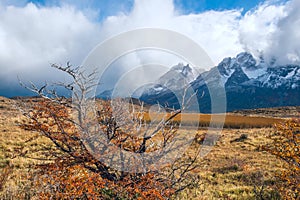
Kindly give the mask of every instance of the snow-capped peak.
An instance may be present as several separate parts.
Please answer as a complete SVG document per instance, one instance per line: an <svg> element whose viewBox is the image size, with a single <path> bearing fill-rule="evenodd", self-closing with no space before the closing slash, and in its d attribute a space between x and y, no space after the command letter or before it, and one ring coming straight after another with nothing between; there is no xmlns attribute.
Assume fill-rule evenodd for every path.
<svg viewBox="0 0 300 200"><path fill-rule="evenodd" d="M198 91L198 94L205 94L199 98L200 109L204 112L210 112L211 100L210 91L221 87L225 88L227 99L227 109L229 110L279 106L292 105L300 105L299 97L300 83L300 66L296 65L284 65L280 66L272 63L267 63L261 58L256 61L250 53L240 53L235 58L224 58L220 64L208 71L201 73L194 81L190 81L194 74L189 65L180 64L173 67L157 81L159 84L153 86L141 95L141 99L148 103L155 103L159 102L163 105L174 106L179 106L173 93L174 89L180 91L186 84L190 84L195 91Z"/></svg>
<svg viewBox="0 0 300 200"><path fill-rule="evenodd" d="M192 76L194 80L201 72L201 70L199 69L193 68L189 66L191 65L187 64L179 63L179 64L174 66L169 70L172 71L176 71L176 72L181 74L186 77Z"/></svg>
<svg viewBox="0 0 300 200"><path fill-rule="evenodd" d="M236 58L236 61L237 63L245 68L255 68L256 64L256 61L250 53L244 52L239 54L238 54Z"/></svg>
<svg viewBox="0 0 300 200"><path fill-rule="evenodd" d="M179 64L174 66L166 73L157 80L157 83L169 89L175 89L179 87L184 87L191 82L196 79L196 78L199 74L199 72L191 67L190 66L189 64L185 65L183 63L179 63Z"/></svg>
<svg viewBox="0 0 300 200"><path fill-rule="evenodd" d="M260 57L260 61L257 62L251 54L245 52L237 55L236 57L232 58L229 57L224 59L220 63L216 68L217 68L221 77L216 79L214 70L212 70L205 75L207 81L211 81L216 82L218 81L227 87L235 87L235 85L240 85L242 84L247 85L264 86L262 87L277 88L283 86L291 88L299 87L300 75L300 71L299 66L292 65L280 66L276 66L268 64L264 61L263 57ZM204 84L204 82L201 83Z"/></svg>

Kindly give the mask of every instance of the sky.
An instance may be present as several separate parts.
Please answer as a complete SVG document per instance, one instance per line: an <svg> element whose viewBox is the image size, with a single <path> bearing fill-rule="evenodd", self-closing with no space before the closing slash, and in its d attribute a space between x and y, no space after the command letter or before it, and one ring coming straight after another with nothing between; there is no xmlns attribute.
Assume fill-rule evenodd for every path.
<svg viewBox="0 0 300 200"><path fill-rule="evenodd" d="M0 96L15 96L28 94L19 86L18 77L25 81L31 81L40 84L46 81L62 81L66 78L54 69L49 67L52 63L63 65L69 61L75 66L80 66L91 50L100 43L123 32L141 28L160 28L175 31L192 39L204 49L216 65L226 57L235 57L239 52L247 51L251 53L257 58L262 54L267 59L275 58L279 64L300 63L300 11L300 0L225 0L104 0L0 0ZM135 53L124 58L115 63L117 71L122 71L123 64L128 68L128 64L138 65L148 59L146 53ZM171 67L181 60L167 58L171 61L165 65Z"/></svg>

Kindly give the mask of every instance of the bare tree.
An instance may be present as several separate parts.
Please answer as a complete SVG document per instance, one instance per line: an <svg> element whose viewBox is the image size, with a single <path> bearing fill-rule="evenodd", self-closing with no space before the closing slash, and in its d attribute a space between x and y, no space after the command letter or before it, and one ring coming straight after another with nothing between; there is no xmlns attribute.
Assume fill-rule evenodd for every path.
<svg viewBox="0 0 300 200"><path fill-rule="evenodd" d="M59 95L55 89L49 89L48 83L38 88L33 82L28 85L20 82L24 87L34 92L41 98L36 102L31 101L23 102L22 107L23 114L30 120L21 125L25 129L39 132L44 136L51 140L53 144L59 151L53 151L51 155L56 158L55 162L39 166L39 175L47 175L46 178L40 178L37 184L41 189L38 196L59 198L66 194L70 195L74 198L89 198L93 195L100 197L121 197L136 198L141 197L157 199L162 198L168 198L188 187L195 186L199 181L199 177L191 173L198 165L199 146L193 156L177 157L174 162L163 162L167 153L177 156L178 148L189 142L177 132L179 125L173 121L181 113L182 109L174 110L166 114L160 112L162 108L158 105L154 119L149 120L149 113L141 101L137 107L132 100L116 99L112 101L94 100L94 88L98 85L96 81L98 75L96 70L89 72L73 67L68 62L66 67L55 65L51 66L71 76L71 83L56 83L55 86L59 86L73 93L72 99ZM145 154L157 152L154 159L149 159ZM183 98L184 104L192 98L184 93ZM161 163L160 170L152 163L157 161ZM115 168L113 164L119 164L122 168ZM77 177L76 181L65 177ZM131 155L138 155L138 159Z"/></svg>

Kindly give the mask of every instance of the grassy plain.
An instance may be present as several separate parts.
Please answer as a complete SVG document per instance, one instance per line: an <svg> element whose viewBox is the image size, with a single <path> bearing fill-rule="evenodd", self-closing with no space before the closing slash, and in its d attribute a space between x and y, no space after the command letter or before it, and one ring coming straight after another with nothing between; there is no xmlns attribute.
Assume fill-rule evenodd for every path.
<svg viewBox="0 0 300 200"><path fill-rule="evenodd" d="M216 144L207 156L199 158L200 166L194 172L196 176L201 176L201 185L197 188L184 190L176 199L257 199L260 192L269 197L276 197L277 193L271 186L276 184L274 177L277 172L284 168L284 163L268 153L262 150L261 146L270 142L268 137L274 130L270 127L275 123L277 123L285 119L262 116L244 116L240 114L230 114L226 116L224 128ZM13 100L0 97L0 199L10 199L23 198L30 189L30 183L27 177L30 171L34 170L34 166L41 163L50 162L48 153L48 150L54 148L50 141L46 138L42 137L37 133L22 130L17 126L23 119L21 113L15 108ZM207 130L205 127L210 123L211 116L203 114L184 114L174 119L187 125L200 122L200 127L197 133L197 138L204 136ZM193 154L195 150L192 144L187 153ZM21 192L23 196L16 196ZM201 142L195 139L194 143ZM151 119L147 115L146 120ZM181 131L191 131L187 129Z"/></svg>
<svg viewBox="0 0 300 200"><path fill-rule="evenodd" d="M212 126L225 123L224 124L223 128L259 128L272 127L275 123L279 123L283 121L285 119L267 117L261 116L246 116L230 114L217 114L213 115L209 114L187 113L183 113L185 114L180 114L175 117L174 120L176 122L186 126L191 125L197 125L200 127L205 127ZM163 118L163 115L161 115L157 114L155 117L157 121L158 121ZM145 114L145 118L147 122L151 119L148 114Z"/></svg>

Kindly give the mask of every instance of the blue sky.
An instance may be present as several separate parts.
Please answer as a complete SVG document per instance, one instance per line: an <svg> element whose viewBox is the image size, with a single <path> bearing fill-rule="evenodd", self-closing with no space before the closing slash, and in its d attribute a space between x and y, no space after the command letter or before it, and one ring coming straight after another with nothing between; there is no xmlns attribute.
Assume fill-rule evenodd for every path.
<svg viewBox="0 0 300 200"><path fill-rule="evenodd" d="M3 0L14 5L23 6L27 3L31 2L37 5L44 6L56 6L64 4L69 4L74 6L81 10L87 9L91 9L96 10L100 14L96 17L101 21L108 16L116 15L121 12L128 13L132 8L135 0L19 0L21 1L13 0ZM210 10L214 10L219 11L235 9L243 9L243 14L250 10L265 2L264 0L173 0L175 9L180 10L181 13L186 14L193 13L197 13ZM288 1L286 0L281 0L280 2Z"/></svg>
<svg viewBox="0 0 300 200"><path fill-rule="evenodd" d="M197 12L207 10L212 10L210 9L217 10L230 9L243 8L246 10L248 10L254 7L260 3L265 1L263 0L208 0L174 0L175 6L177 6L189 12ZM117 6L114 4L118 4L117 7L122 8L129 9L131 8L133 4L133 0L98 0L94 1L88 0L82 0L80 1L74 1L79 4L83 6L100 5L105 7L110 5ZM31 2L43 5L46 5L50 3L53 4L58 4L60 0L29 0L26 2ZM72 4L73 1L69 0L71 1L66 1Z"/></svg>
<svg viewBox="0 0 300 200"><path fill-rule="evenodd" d="M182 0L174 0L175 4L180 8L187 13L201 12L207 10L218 10L239 9L244 9L245 12L255 7L261 3L265 1L261 0L192 0L188 1Z"/></svg>

